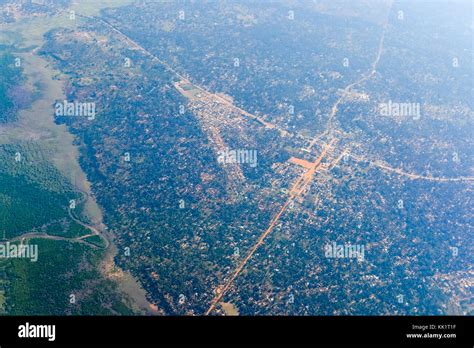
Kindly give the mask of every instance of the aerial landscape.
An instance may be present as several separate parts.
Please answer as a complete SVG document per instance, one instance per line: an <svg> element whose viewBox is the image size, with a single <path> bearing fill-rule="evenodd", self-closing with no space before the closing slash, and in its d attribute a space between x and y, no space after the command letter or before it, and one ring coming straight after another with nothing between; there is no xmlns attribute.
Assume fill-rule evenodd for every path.
<svg viewBox="0 0 474 348"><path fill-rule="evenodd" d="M111 0L0 0L0 315L274 316L409 315L474 315L474 78L472 1L344 0L211 1Z"/></svg>

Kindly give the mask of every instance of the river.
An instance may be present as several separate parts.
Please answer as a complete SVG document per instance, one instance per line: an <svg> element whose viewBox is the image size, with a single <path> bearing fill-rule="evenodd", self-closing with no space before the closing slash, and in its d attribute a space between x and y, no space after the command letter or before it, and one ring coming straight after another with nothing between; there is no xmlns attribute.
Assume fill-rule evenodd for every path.
<svg viewBox="0 0 474 348"><path fill-rule="evenodd" d="M69 11L64 11L52 16L43 16L31 18L22 18L15 23L5 24L0 24L0 42L13 45L17 52L16 57L21 59L21 65L24 75L27 79L26 88L35 93L36 97L30 107L19 112L18 121L12 124L0 127L0 143L12 143L20 141L33 141L45 148L52 154L51 161L73 185L77 191L85 193L86 198L84 212L92 225L91 230L98 229L102 236L108 240L109 244L100 267L102 274L107 278L116 282L120 291L126 294L132 307L137 313L146 314L158 314L157 308L146 299L146 293L137 280L129 273L116 267L114 263L114 258L117 253L117 248L113 241L113 234L108 232L102 221L102 211L95 199L91 190L91 185L79 164L79 149L73 144L74 138L65 125L57 125L54 121L54 114L53 103L58 100L66 100L64 93L64 81L66 77L52 67L49 62L38 54L38 49L44 44L44 34L53 29L60 27L75 28L81 20L78 16L73 20L69 19ZM77 14L96 15L101 8L123 5L131 1L110 0L94 1L83 0L72 4L72 8Z"/></svg>

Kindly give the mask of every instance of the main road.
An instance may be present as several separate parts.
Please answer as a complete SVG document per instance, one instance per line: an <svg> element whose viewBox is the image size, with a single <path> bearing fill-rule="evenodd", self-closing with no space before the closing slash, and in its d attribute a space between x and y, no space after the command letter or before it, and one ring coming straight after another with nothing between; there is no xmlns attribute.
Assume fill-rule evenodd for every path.
<svg viewBox="0 0 474 348"><path fill-rule="evenodd" d="M224 285L216 289L216 295L211 304L205 315L209 315L216 307L217 305L230 288L235 280L258 249L263 244L265 240L271 233L285 211L292 202L303 193L317 171L330 148L332 147L335 142L334 138L330 143L326 145L319 156L309 169L300 176L293 185L290 191L288 200L283 205L271 221L267 229L262 233L257 241L250 250L245 258L240 263L230 278L226 281Z"/></svg>

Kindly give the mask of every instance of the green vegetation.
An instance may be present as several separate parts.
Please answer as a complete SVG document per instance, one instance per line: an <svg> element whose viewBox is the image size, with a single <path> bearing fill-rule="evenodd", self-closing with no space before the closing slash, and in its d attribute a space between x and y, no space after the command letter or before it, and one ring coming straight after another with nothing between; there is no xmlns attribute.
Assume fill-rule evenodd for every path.
<svg viewBox="0 0 474 348"><path fill-rule="evenodd" d="M106 243L103 238L98 235L94 235L84 239L84 241L95 245L99 247L99 248L103 248L106 247Z"/></svg>
<svg viewBox="0 0 474 348"><path fill-rule="evenodd" d="M63 230L72 235L77 235L79 231L84 232L76 224L66 223L69 219L68 208L70 199L79 199L78 195L73 192L56 168L41 158L43 154L39 148L31 143L23 145L6 145L0 146L0 205L1 237L8 238L14 237L34 230L46 232L44 228L51 224L51 229L55 235L59 233L57 225L62 222Z"/></svg>
<svg viewBox="0 0 474 348"><path fill-rule="evenodd" d="M13 89L20 81L20 69L14 67L14 57L10 54L2 54L0 51L0 123L7 122L13 120L15 115L14 104L9 95L9 94Z"/></svg>
<svg viewBox="0 0 474 348"><path fill-rule="evenodd" d="M127 304L123 303L114 287L114 283L101 277L98 270L104 251L74 241L33 239L29 243L38 245L39 257L37 262L21 259L0 260L0 312L15 315L37 315L46 313L51 315L72 314L132 314ZM76 213L80 216L83 209L80 195L72 190L71 186L56 168L45 160L47 154L44 149L34 143L0 145L0 204L1 238L8 239L33 231L61 237L72 238L83 236L92 232L72 219L68 211L70 199L77 199ZM101 248L106 246L104 240L98 236L90 236L86 241ZM76 298L76 303L70 303L72 293Z"/></svg>
<svg viewBox="0 0 474 348"><path fill-rule="evenodd" d="M53 315L75 314L79 315L88 314L132 314L127 308L118 295L114 294L114 285L111 281L103 280L98 271L98 265L102 257L102 252L79 243L72 243L65 241L57 241L38 239L32 239L28 243L38 245L39 257L37 262L21 259L15 259L7 261L6 270L7 278L11 280L6 300L6 309L8 314L15 315L37 315L46 313ZM76 301L72 301L72 294Z"/></svg>
<svg viewBox="0 0 474 348"><path fill-rule="evenodd" d="M47 225L43 230L49 235L51 235L63 237L72 238L83 236L89 234L90 230L72 220L68 217L61 220L62 221L52 223Z"/></svg>
<svg viewBox="0 0 474 348"><path fill-rule="evenodd" d="M0 75L0 124L9 122L7 132L0 132L0 242L32 232L39 234L25 242L39 245L39 259L36 263L21 259L0 259L0 314L24 315L105 314L134 314L129 310L132 306L116 288L117 284L107 279L100 272L106 241L97 236L87 238L88 245L71 239L91 234L90 230L73 219L96 222L101 220L99 208L78 191L87 191L87 183L78 162L76 148L72 146L74 138L64 127L57 126L52 117L50 101L62 98L63 85L51 76L57 76L32 49L43 45L43 34L56 27L75 27L84 20L79 17L71 21L68 14L56 10L68 4L68 0L54 1L54 6L37 8L24 3L18 18L11 19L0 34ZM101 6L113 6L116 2L108 1L101 5L94 4L95 11L100 10ZM69 208L71 199L76 201L76 208L70 213ZM49 239L38 237L43 233L58 239ZM79 13L82 9L81 5L75 5L74 9ZM16 58L21 58L21 66L15 66ZM70 303L72 293L76 296L76 303ZM85 1L84 5L92 9L92 2ZM96 14L90 10L88 14ZM8 54L1 53L8 50Z"/></svg>
<svg viewBox="0 0 474 348"><path fill-rule="evenodd" d="M0 219L2 223L3 236L9 238L26 233L47 223L52 220L56 220L66 216L67 212L64 207L66 197L43 189L36 184L29 183L22 177L15 177L0 173L0 202L1 206L0 213Z"/></svg>

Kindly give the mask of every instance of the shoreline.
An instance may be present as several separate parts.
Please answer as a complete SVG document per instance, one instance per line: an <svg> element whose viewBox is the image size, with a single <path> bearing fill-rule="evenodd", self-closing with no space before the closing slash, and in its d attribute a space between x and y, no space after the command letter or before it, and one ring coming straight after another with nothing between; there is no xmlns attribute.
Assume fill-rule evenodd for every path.
<svg viewBox="0 0 474 348"><path fill-rule="evenodd" d="M38 48L44 44L44 33L58 27L69 27L70 23L64 22L63 14L59 13L49 17L22 18L19 22L0 25L0 34L8 36L9 32L17 33L23 38L19 41L14 41L14 48L25 51L15 54L22 59L23 74L26 78L26 85L32 94L38 93L38 97L27 107L18 111L18 120L4 127L8 132L0 132L0 143L8 143L20 141L33 141L49 149L53 155L50 161L67 179L75 190L85 195L85 202L84 213L94 226L89 228L98 230L100 234L109 244L105 250L101 261L98 265L100 271L104 278L112 281L117 285L119 292L126 295L125 304L138 314L154 315L158 314L146 297L146 293L139 281L128 272L119 268L115 264L114 259L118 251L114 241L113 233L107 231L103 221L103 214L93 195L91 184L79 163L80 152L78 146L74 145L75 138L69 131L66 125L59 125L54 122L54 111L53 104L55 100L65 100L64 85L64 75L55 69L47 59L38 55ZM28 36L32 31L36 31L33 36Z"/></svg>

